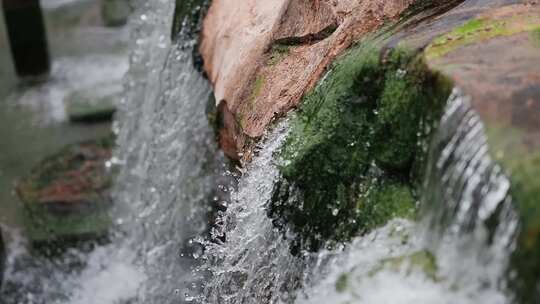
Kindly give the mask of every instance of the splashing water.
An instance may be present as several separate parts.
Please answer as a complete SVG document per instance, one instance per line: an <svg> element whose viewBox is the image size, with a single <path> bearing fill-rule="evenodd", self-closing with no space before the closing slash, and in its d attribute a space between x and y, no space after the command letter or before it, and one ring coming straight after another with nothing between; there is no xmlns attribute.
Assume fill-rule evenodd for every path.
<svg viewBox="0 0 540 304"><path fill-rule="evenodd" d="M208 84L193 67L191 51L194 45L193 41L182 41L181 45L172 44L169 39L174 1L155 1L140 1L131 22L132 30L130 68L125 79L125 94L120 105L114 129L117 134L119 147L110 163L120 169L114 191L115 208L113 216L115 223L110 244L84 251L74 250L52 260L39 259L25 252L13 253L18 261L26 261L22 271L18 271L16 263L11 263L6 275L15 285L10 288L15 294L5 296L13 303L70 303L77 304L98 303L109 304L126 303L173 303L183 302L188 291L193 292L196 277L190 272L197 262L193 257L200 255L201 248L190 240L207 230L207 212L217 185L215 179L223 161L222 154L218 152L213 132L205 112L212 93Z"/></svg>
<svg viewBox="0 0 540 304"><path fill-rule="evenodd" d="M222 215L223 229L218 235L226 235L226 243L209 244L205 257L213 278L206 283L204 303L405 303L508 303L503 278L516 224L508 192L508 181L489 156L482 124L470 106L467 98L455 89L434 140L422 209L424 214L419 222L397 219L366 235L357 237L349 244L334 249L294 256L290 253L289 242L272 224L266 210L274 184L280 179L272 154L278 150L286 135L286 124L279 125L268 139L240 181L229 210ZM488 225L496 217L497 225Z"/></svg>
<svg viewBox="0 0 540 304"><path fill-rule="evenodd" d="M289 241L283 237L283 233L276 228L267 214L267 208L272 194L274 183L279 179L279 172L274 162L273 155L283 142L287 134L287 122L282 122L272 133L264 146L258 147L256 153L260 153L247 168L246 173L240 180L237 191L232 196L232 200L226 213L221 214L221 229L214 231L214 236L218 239L217 243L206 243L206 252L203 258L206 260L205 268L211 272L211 278L205 283L203 303L276 303L291 296L287 293L293 291L300 281L303 274L304 263L302 259L290 255ZM226 237L226 242L220 242L219 237Z"/></svg>
<svg viewBox="0 0 540 304"><path fill-rule="evenodd" d="M126 88L127 95L119 116L119 149L116 160L122 164L115 196L116 202L134 216L123 221L131 245L137 252L136 264L145 269L146 280L138 293L139 303L166 303L183 299L187 289L193 287L191 268L194 264L193 255L198 255L200 250L190 239L203 233L207 227L206 215L215 189L215 178L222 160L217 151L214 135L205 112L211 93L209 85L193 68L191 52L193 45L170 45L169 38L174 1L145 2L141 5L139 14L135 16L135 33L131 65Z"/></svg>
<svg viewBox="0 0 540 304"><path fill-rule="evenodd" d="M220 211L210 241L203 237L208 228L208 215L224 160L218 149L205 112L212 93L209 85L193 67L191 52L195 42L180 39L179 44L172 44L169 38L174 0L145 1L141 0L131 22L132 29L130 67L125 83L125 95L120 106L115 128L119 146L111 163L119 167L119 173L114 191L116 228L111 243L86 252L70 251L53 262L35 259L31 262L33 277L23 276L16 281L36 288L27 288L9 303L104 303L274 303L506 303L503 276L517 223L512 209L508 181L489 156L482 124L462 94L454 92L435 138L431 152L421 220L417 222L397 219L378 229L334 249L293 255L290 246L294 233L277 229L268 215L268 207L275 184L281 179L274 157L287 136L288 121L279 122L254 151L256 156L244 171L225 211ZM19 276L16 263L11 263L6 276Z"/></svg>

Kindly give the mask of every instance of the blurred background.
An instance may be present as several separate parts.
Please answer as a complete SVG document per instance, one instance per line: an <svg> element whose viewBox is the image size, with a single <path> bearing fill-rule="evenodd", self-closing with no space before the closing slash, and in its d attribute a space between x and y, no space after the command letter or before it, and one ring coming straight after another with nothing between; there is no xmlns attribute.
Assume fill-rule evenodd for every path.
<svg viewBox="0 0 540 304"><path fill-rule="evenodd" d="M103 174L102 165L110 156L112 118L123 91L122 80L128 68L127 45L129 34L126 24L132 10L129 0L1 0L0 29L0 228L0 280L6 264L15 264L6 262L6 252L26 251L27 243L45 243L52 240L72 238L60 222L55 231L41 231L34 229L39 224L28 210L33 208L32 203L46 205L52 216L71 214L88 208L88 203L94 203L89 197L107 187L102 179L96 179L95 175ZM7 295L20 288L15 282L4 282L3 291L0 295L0 303L22 303L19 296ZM85 228L71 228L74 234L93 233ZM56 176L50 175L61 170L66 171ZM69 146L85 142L86 146ZM14 248L4 249L2 243ZM109 140L107 145L102 145L104 139Z"/></svg>
<svg viewBox="0 0 540 304"><path fill-rule="evenodd" d="M87 0L43 0L37 1L17 0L11 1L3 0L3 12L0 17L0 131L2 140L0 144L0 222L10 227L20 227L20 211L21 204L14 192L14 186L17 180L27 174L40 160L68 144L101 137L110 133L112 113L114 109L114 103L119 101L122 90L122 78L128 68L127 43L129 33L125 25L130 9L127 1ZM49 69L41 73L26 75L21 72L17 73L14 58L6 25L6 17L15 10L21 10L25 8L9 9L10 2L40 2L50 64ZM31 41L28 48L38 48L35 41ZM35 28L23 28L28 32L39 31ZM25 27L21 21L18 26Z"/></svg>

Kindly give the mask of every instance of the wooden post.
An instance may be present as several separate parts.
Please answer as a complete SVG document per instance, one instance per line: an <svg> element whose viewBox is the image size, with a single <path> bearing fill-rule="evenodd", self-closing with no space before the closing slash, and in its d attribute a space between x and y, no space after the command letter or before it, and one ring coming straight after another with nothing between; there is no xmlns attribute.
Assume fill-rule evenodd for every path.
<svg viewBox="0 0 540 304"><path fill-rule="evenodd" d="M17 74L22 77L31 76L38 76L48 73L50 67L49 54L43 17L39 0L2 0L5 20L13 58Z"/></svg>

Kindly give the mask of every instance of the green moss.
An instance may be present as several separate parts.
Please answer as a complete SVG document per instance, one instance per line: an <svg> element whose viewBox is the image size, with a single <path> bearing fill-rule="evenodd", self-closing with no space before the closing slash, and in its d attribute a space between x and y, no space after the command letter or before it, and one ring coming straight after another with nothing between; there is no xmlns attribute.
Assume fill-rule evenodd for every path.
<svg viewBox="0 0 540 304"><path fill-rule="evenodd" d="M112 184L112 174L105 171L104 161L110 157L110 151L114 144L114 136L111 135L94 141L68 146L56 154L45 159L32 170L31 174L22 180L17 186L17 193L24 205L24 222L28 238L35 243L49 242L59 239L76 239L104 235L111 224L108 212L111 203L108 191Z"/></svg>
<svg viewBox="0 0 540 304"><path fill-rule="evenodd" d="M256 105L256 101L257 99L260 95L265 85L266 79L264 75L258 75L252 85L252 88L251 93L248 100L250 102L247 104L252 110ZM243 115L240 113L238 113L235 118L238 125L241 129L245 129L247 124L247 117Z"/></svg>
<svg viewBox="0 0 540 304"><path fill-rule="evenodd" d="M520 303L537 303L538 297L537 285L540 278L540 258L539 256L540 248L540 181L538 178L540 175L540 152L531 154L523 153L520 157L510 162L504 162L510 170L511 194L513 200L517 207L520 222L520 226L517 241L517 245L511 257L510 276L510 286L515 295Z"/></svg>
<svg viewBox="0 0 540 304"><path fill-rule="evenodd" d="M272 48L269 59L268 58L267 65L269 66L273 66L280 62L280 61L290 53L290 50L291 46L287 45L279 44L275 44Z"/></svg>
<svg viewBox="0 0 540 304"><path fill-rule="evenodd" d="M498 20L484 18L471 20L455 29L451 32L443 35L433 41L426 51L427 60L435 59L443 56L460 47L484 41L501 36L507 36L527 31L531 31L537 28L540 24L540 19L533 16L527 15L525 16L517 16L510 18Z"/></svg>
<svg viewBox="0 0 540 304"><path fill-rule="evenodd" d="M512 188L511 193L512 197L517 204L521 225L516 248L511 259L511 271L517 271L517 276L511 282L511 286L516 295L521 303L537 303L538 297L537 285L540 278L540 259L539 255L540 249L540 182L538 178L540 175L540 153L523 157L514 165L511 175Z"/></svg>
<svg viewBox="0 0 540 304"><path fill-rule="evenodd" d="M536 47L540 47L540 27L533 30L530 33L530 39L532 42Z"/></svg>
<svg viewBox="0 0 540 304"><path fill-rule="evenodd" d="M428 71L420 56L402 49L382 51L384 37L368 39L352 49L337 61L316 89L306 96L297 116L291 120L291 132L280 154L281 162L280 169L285 181L276 186L271 213L276 218L292 224L302 237L301 245L310 249L316 249L328 240L346 240L358 233L366 232L396 216L410 216L414 203L410 187L419 177L413 171L415 161L423 156L423 147L441 114L450 89L441 77ZM300 193L294 196L291 189L297 189Z"/></svg>
<svg viewBox="0 0 540 304"><path fill-rule="evenodd" d="M26 235L31 241L38 244L46 242L53 242L60 239L71 240L76 240L88 238L97 238L106 235L111 225L111 219L108 211L110 206L110 202L102 202L93 207L93 211L79 214L68 214L56 215L46 208L36 204L30 205L26 205L24 221ZM94 198L97 200L103 200L103 198Z"/></svg>
<svg viewBox="0 0 540 304"><path fill-rule="evenodd" d="M253 85L253 88L252 93L250 97L250 100L253 102L260 94L265 84L265 77L262 75L258 75L260 76L257 76Z"/></svg>
<svg viewBox="0 0 540 304"><path fill-rule="evenodd" d="M511 183L510 194L519 216L520 225L517 237L517 243L511 258L509 272L509 285L517 298L516 303L537 303L538 295L536 287L540 279L540 222L540 164L540 150L526 145L526 134L524 130L507 126L500 126L493 123L487 123L487 132L488 142L495 159L505 170Z"/></svg>
<svg viewBox="0 0 540 304"><path fill-rule="evenodd" d="M346 273L344 273L339 276L335 284L336 291L342 293L347 289L349 279L349 275Z"/></svg>
<svg viewBox="0 0 540 304"><path fill-rule="evenodd" d="M356 207L357 210L361 210L355 220L363 224L366 230L383 225L389 220L396 218L410 218L414 217L415 200L412 195L410 187L408 185L400 183L386 181L376 185L372 185L368 183L361 184L365 189L359 196Z"/></svg>
<svg viewBox="0 0 540 304"><path fill-rule="evenodd" d="M385 259L380 262L378 266L369 271L369 275L372 276L385 269L395 271L404 271L406 275L410 275L415 270L420 270L429 278L434 281L438 281L439 279L437 275L438 268L435 256L430 252L426 250L422 250L408 255Z"/></svg>

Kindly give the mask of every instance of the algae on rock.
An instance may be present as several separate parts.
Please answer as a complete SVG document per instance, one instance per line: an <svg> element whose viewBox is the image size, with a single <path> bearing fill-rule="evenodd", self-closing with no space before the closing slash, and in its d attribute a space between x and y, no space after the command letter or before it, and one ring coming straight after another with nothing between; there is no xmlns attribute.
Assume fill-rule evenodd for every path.
<svg viewBox="0 0 540 304"><path fill-rule="evenodd" d="M36 245L66 241L76 241L88 238L98 238L106 234L111 223L109 211L112 204L108 191L112 183L112 177L106 168L105 163L110 157L114 140L112 136L102 139L68 146L58 153L44 160L25 178L17 186L17 193L24 205L24 221L27 234L30 240Z"/></svg>
<svg viewBox="0 0 540 304"><path fill-rule="evenodd" d="M335 63L316 89L307 95L296 117L292 119L291 132L280 155L281 161L280 169L285 181L277 185L270 213L279 221L289 222L301 236L301 247L313 250L318 248L328 240L344 241L359 233L365 233L395 217L412 215L415 205L412 193L415 184L420 180L422 160L430 133L435 128L451 89L446 80L438 74L430 72L426 67L421 56L414 52L399 48L383 49L385 38L380 36L364 40L349 51ZM302 204L295 196L303 198Z"/></svg>

